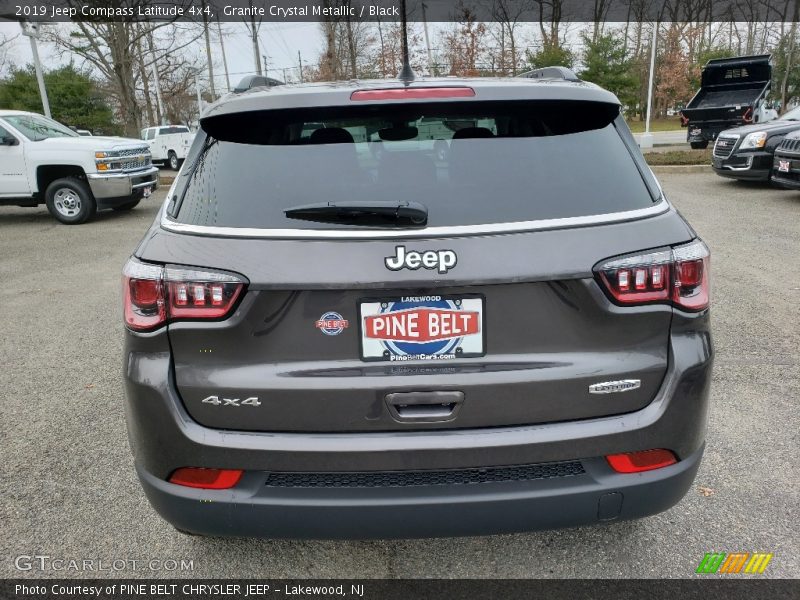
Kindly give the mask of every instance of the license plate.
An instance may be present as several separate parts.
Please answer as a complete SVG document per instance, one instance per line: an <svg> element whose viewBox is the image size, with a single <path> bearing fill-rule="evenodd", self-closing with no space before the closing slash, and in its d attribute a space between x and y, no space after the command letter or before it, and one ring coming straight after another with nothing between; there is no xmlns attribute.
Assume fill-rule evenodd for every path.
<svg viewBox="0 0 800 600"><path fill-rule="evenodd" d="M150 196L152 192L152 188L149 186L143 188L143 197L146 198L150 197Z"/></svg>
<svg viewBox="0 0 800 600"><path fill-rule="evenodd" d="M778 171L785 172L789 172L790 170L790 161L779 160L778 163Z"/></svg>
<svg viewBox="0 0 800 600"><path fill-rule="evenodd" d="M363 300L359 306L361 360L367 361L399 361L422 360L436 361L483 356L485 352L484 298L475 296L432 296L405 296L389 298Z"/></svg>
<svg viewBox="0 0 800 600"><path fill-rule="evenodd" d="M698 136L701 135L701 129L699 128L694 128L690 130L690 135L694 136Z"/></svg>

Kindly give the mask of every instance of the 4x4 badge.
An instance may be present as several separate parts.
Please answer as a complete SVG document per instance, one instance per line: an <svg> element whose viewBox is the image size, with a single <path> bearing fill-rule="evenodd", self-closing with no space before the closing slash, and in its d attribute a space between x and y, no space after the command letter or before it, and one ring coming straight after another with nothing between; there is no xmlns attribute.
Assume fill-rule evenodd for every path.
<svg viewBox="0 0 800 600"><path fill-rule="evenodd" d="M405 246L400 245L395 247L395 256L390 256L385 258L385 264L387 268L393 271L397 271L406 268L412 270L416 270L422 267L430 270L437 269L439 273L443 274L457 265L457 256L454 250L429 250L421 252L415 251L407 251Z"/></svg>

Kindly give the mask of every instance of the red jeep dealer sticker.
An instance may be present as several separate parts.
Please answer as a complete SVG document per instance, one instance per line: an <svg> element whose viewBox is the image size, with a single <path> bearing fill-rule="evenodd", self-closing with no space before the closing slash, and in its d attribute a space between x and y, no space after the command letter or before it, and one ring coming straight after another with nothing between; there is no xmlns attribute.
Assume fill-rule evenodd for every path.
<svg viewBox="0 0 800 600"><path fill-rule="evenodd" d="M361 324L361 357L365 360L403 361L412 360L444 360L461 357L480 356L484 354L483 299L433 295L429 296L408 296L378 301L362 302L360 306Z"/></svg>

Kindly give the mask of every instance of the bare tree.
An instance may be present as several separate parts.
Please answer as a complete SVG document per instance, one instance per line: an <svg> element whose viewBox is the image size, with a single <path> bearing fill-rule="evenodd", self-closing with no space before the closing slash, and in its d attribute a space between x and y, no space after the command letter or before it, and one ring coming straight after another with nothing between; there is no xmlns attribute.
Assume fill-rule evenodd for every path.
<svg viewBox="0 0 800 600"><path fill-rule="evenodd" d="M542 45L546 47L559 47L561 44L561 26L563 18L564 0L532 0L534 7L538 12L538 20L542 41Z"/></svg>
<svg viewBox="0 0 800 600"><path fill-rule="evenodd" d="M0 34L0 73L2 73L8 60L10 50L11 46L14 41L18 36L9 37L4 34Z"/></svg>
<svg viewBox="0 0 800 600"><path fill-rule="evenodd" d="M456 22L453 25L452 29L443 36L443 43L450 67L449 75L466 76L476 76L480 74L480 64L485 50L486 24L477 20L475 12L461 3Z"/></svg>
<svg viewBox="0 0 800 600"><path fill-rule="evenodd" d="M518 28L524 17L527 10L526 4L515 0L491 0L490 13L497 25L489 30L499 45L499 54L496 61L498 63L501 74L507 74L516 75L519 63L518 50Z"/></svg>
<svg viewBox="0 0 800 600"><path fill-rule="evenodd" d="M186 26L182 35L177 35L176 25L171 21L147 23L137 22L120 22L76 21L68 28L52 28L45 33L45 38L63 52L79 57L93 68L107 81L108 91L117 104L119 115L127 135L137 135L142 127L142 107L138 95L138 85L153 63L179 55L180 50L194 43L202 34L202 28L198 32L196 26ZM147 55L138 51L146 40L160 30L170 27L169 35L164 37L163 44L155 48L148 48ZM125 0L126 5L135 7L146 0Z"/></svg>
<svg viewBox="0 0 800 600"><path fill-rule="evenodd" d="M788 33L789 39L787 44L786 61L782 78L780 84L781 109L786 111L787 102L789 98L789 86L790 74L795 67L794 63L798 33L798 20L800 20L800 3L795 3L791 21L791 25ZM789 16L785 12L784 17ZM788 11L789 2L786 6Z"/></svg>
<svg viewBox="0 0 800 600"><path fill-rule="evenodd" d="M592 41L596 43L598 38L603 32L603 27L614 0L594 0L593 11L594 26L592 36Z"/></svg>

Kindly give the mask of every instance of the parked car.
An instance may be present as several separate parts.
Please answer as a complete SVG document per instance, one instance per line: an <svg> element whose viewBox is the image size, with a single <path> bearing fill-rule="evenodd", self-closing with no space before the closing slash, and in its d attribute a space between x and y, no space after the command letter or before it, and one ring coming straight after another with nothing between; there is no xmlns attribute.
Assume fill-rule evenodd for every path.
<svg viewBox="0 0 800 600"><path fill-rule="evenodd" d="M734 128L722 132L718 137L712 153L712 167L718 175L729 178L753 181L769 181L773 172L773 154L786 135L800 129L800 107L787 112L777 120Z"/></svg>
<svg viewBox="0 0 800 600"><path fill-rule="evenodd" d="M53 217L65 224L79 224L91 219L98 209L130 210L158 187L158 169L152 165L149 149L140 140L112 137L82 136L62 124L38 114L20 111L0 110L0 204L34 207L44 203Z"/></svg>
<svg viewBox="0 0 800 600"><path fill-rule="evenodd" d="M800 189L800 127L785 136L782 141L775 150L771 181L778 186L790 189ZM800 106L794 110L800 111Z"/></svg>
<svg viewBox="0 0 800 600"><path fill-rule="evenodd" d="M194 136L188 127L183 125L168 125L166 126L150 127L142 130L141 135L142 139L146 141L150 147L154 163L168 166L172 169L177 171L185 158Z"/></svg>
<svg viewBox="0 0 800 600"><path fill-rule="evenodd" d="M714 141L721 132L732 127L750 124L759 124L775 119L778 115L766 99L770 89L772 70L769 53L764 55L745 56L709 60L702 70L700 89L681 112L682 125L688 127L687 140L693 149L707 148L710 141Z"/></svg>
<svg viewBox="0 0 800 600"><path fill-rule="evenodd" d="M691 486L703 454L713 353L709 317L709 250L666 198L623 119L617 97L563 69L550 69L516 79L448 78L282 86L226 96L205 111L186 163L158 216L124 268L125 379L128 432L138 476L155 511L181 531L197 534L302 538L367 538L472 535L598 523L653 515L676 504ZM450 145L441 160L416 139L422 123ZM448 128L453 121L479 123L471 127ZM369 141L367 131L380 131L380 142ZM368 144L384 147L377 160Z"/></svg>

